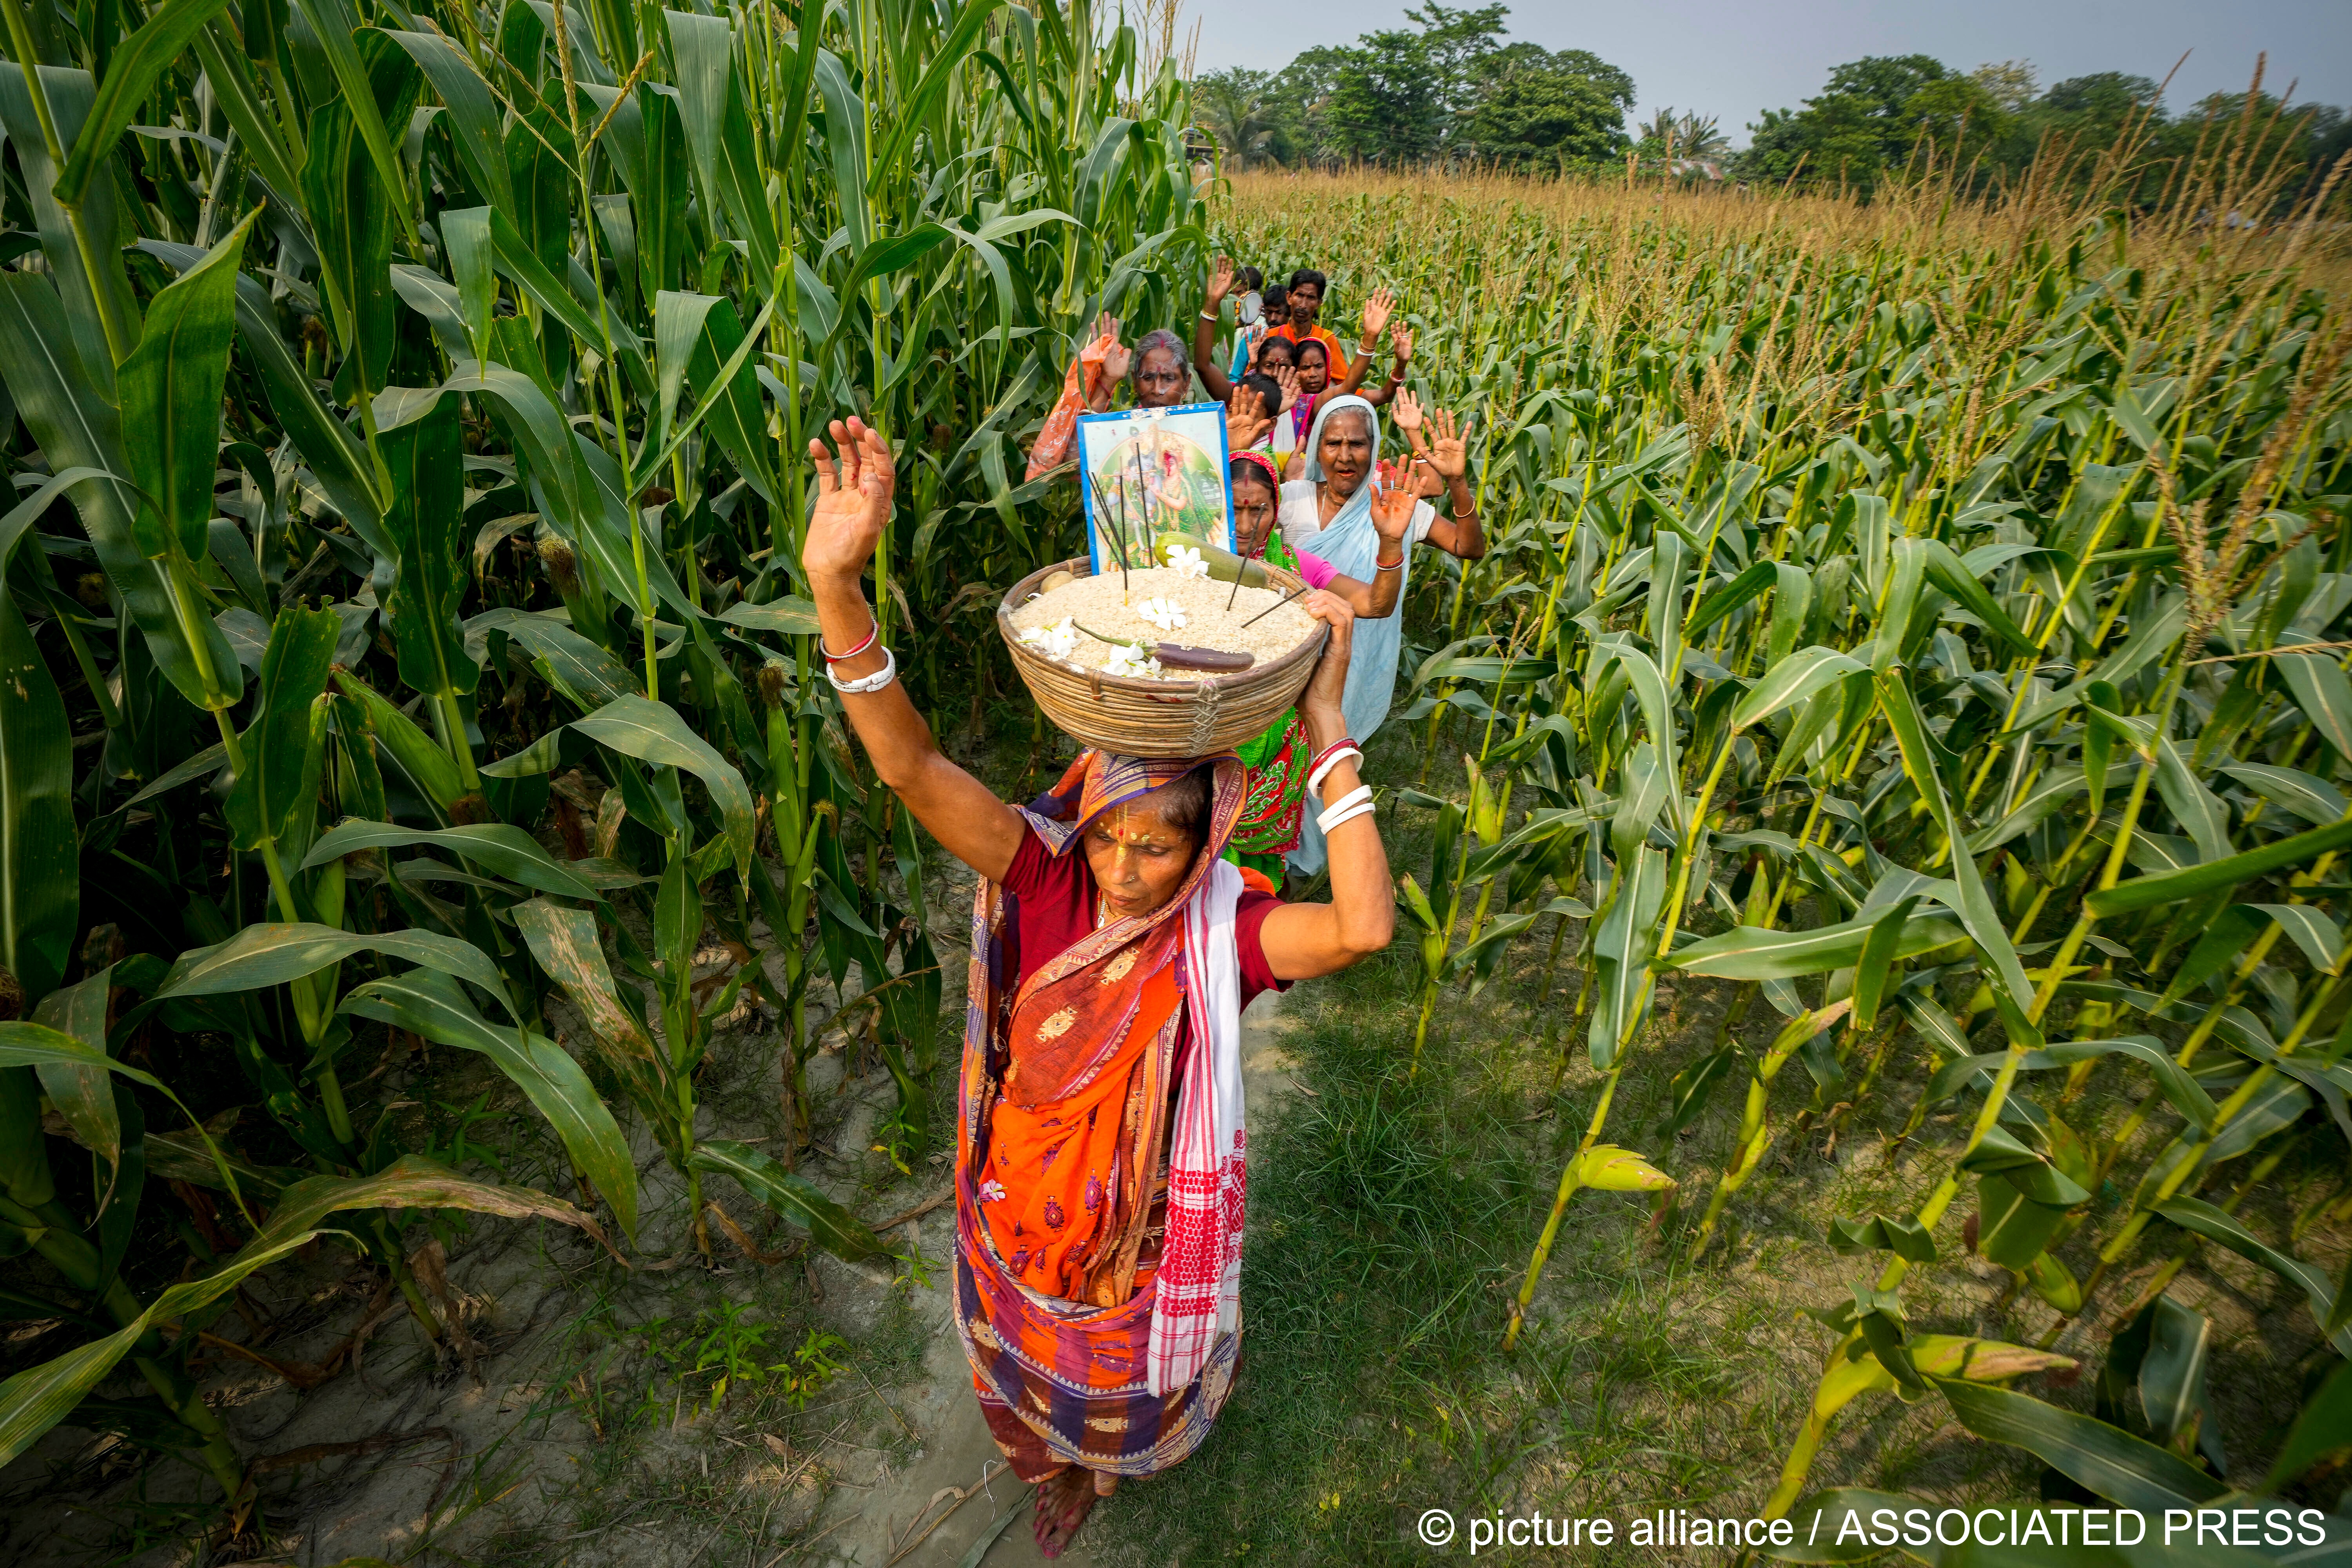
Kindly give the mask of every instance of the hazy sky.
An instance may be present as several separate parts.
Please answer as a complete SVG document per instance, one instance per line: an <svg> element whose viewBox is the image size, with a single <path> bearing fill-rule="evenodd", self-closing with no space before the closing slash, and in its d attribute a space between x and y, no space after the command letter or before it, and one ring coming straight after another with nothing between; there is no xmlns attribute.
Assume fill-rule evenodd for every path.
<svg viewBox="0 0 2352 1568"><path fill-rule="evenodd" d="M1831 67L1866 56L1926 52L1963 71L1987 61L2029 59L2044 85L2070 77L2115 68L2161 80L2186 51L2167 101L2179 106L2215 90L2242 90L2262 51L2269 54L2267 83L2274 89L2297 78L2296 100L2352 105L2352 0L1972 0L1939 5L1907 0L1672 0L1601 6L1579 0L1517 0L1508 17L1509 38L1591 50L1629 72L1637 86L1641 115L1665 106L1715 115L1739 145L1764 108L1792 107L1819 90ZM1198 68L1277 68L1303 47L1351 43L1359 34L1404 24L1402 0L1375 0L1364 5L1267 5L1262 0L1186 0L1184 16L1201 22Z"/></svg>

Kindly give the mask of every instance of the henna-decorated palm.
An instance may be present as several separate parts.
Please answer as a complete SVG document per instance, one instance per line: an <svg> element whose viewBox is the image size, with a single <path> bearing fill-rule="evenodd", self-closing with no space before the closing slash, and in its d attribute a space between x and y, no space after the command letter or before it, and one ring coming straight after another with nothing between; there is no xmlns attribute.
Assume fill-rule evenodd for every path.
<svg viewBox="0 0 2352 1568"><path fill-rule="evenodd" d="M1466 442L1471 416L1464 416L1457 426L1455 416L1440 408L1433 413L1432 426L1435 438L1429 456L1433 467L1448 480L1462 478L1467 470Z"/></svg>
<svg viewBox="0 0 2352 1568"><path fill-rule="evenodd" d="M832 421L829 433L839 452L838 464L822 440L813 439L808 449L817 476L818 494L803 550L803 565L812 577L856 577L871 558L890 512L895 486L892 450L882 436L854 416L847 421Z"/></svg>

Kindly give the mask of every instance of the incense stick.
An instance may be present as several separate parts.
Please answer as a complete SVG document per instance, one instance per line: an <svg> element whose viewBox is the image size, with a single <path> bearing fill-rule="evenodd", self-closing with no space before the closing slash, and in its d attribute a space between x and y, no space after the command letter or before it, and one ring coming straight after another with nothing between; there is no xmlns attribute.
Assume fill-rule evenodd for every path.
<svg viewBox="0 0 2352 1568"><path fill-rule="evenodd" d="M1272 533L1278 521L1270 520L1265 534L1251 555L1244 558L1236 574L1226 608L1228 614L1233 607L1248 564L1261 558L1264 552L1270 545Z"/></svg>
<svg viewBox="0 0 2352 1568"><path fill-rule="evenodd" d="M1116 541L1122 578L1122 604L1125 605L1129 590L1128 576L1129 568L1126 521L1125 492L1123 479L1118 487L1118 518Z"/></svg>
<svg viewBox="0 0 2352 1568"><path fill-rule="evenodd" d="M1150 508L1150 490L1142 462L1140 435L1139 431L1132 452L1139 485L1139 505L1142 515L1139 524L1139 532L1145 544L1144 553L1148 563L1154 558L1149 537Z"/></svg>
<svg viewBox="0 0 2352 1568"><path fill-rule="evenodd" d="M1267 606L1241 624L1244 627L1278 607L1294 600L1309 591L1303 583L1302 585L1273 605Z"/></svg>

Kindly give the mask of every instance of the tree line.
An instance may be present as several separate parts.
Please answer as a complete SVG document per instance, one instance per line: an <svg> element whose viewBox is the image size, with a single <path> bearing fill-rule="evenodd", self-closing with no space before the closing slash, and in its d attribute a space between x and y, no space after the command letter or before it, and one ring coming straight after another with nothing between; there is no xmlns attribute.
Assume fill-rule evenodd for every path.
<svg viewBox="0 0 2352 1568"><path fill-rule="evenodd" d="M2283 202L2308 197L2352 145L2352 117L2335 106L2297 103L2263 89L2207 96L2177 111L2167 109L2163 85L2145 76L2108 70L2041 86L2030 63L2013 60L1962 71L1926 55L1871 57L1834 67L1819 94L1750 123L1751 145L1735 153L1715 117L1664 109L1635 122L1636 87L1629 73L1589 51L1506 40L1507 5L1456 10L1433 1L1404 14L1413 26L1364 33L1354 46L1310 47L1276 72L1231 68L1203 74L1193 82L1194 116L1216 138L1228 168L1370 163L1397 167L1469 163L1569 173L1618 172L1630 155L1637 171L1675 178L1849 190L1865 195L1890 177L1937 166L1979 189L2018 179L2047 145L2063 149L2086 173L2108 153L2134 163L2142 199L2160 199L2168 172L2228 124L2256 158L2279 170Z"/></svg>
<svg viewBox="0 0 2352 1568"><path fill-rule="evenodd" d="M2163 84L2145 76L2110 70L2067 79L2042 89L2030 63L2013 60L1960 72L1927 55L1869 58L1833 68L1822 91L1794 110L1767 110L1731 170L1738 179L1772 184L1839 185L1865 194L1888 178L1933 161L1979 187L2018 177L2047 146L2071 153L2085 178L2105 153L2136 166L2135 193L2143 201L2159 200L2173 170L2227 131L2243 149L2249 173L2276 174L2281 203L2292 205L2314 194L2334 164L2352 149L2352 119L2334 106L2296 103L2263 89L2260 74L2246 92L2207 94L2176 113L2167 110Z"/></svg>

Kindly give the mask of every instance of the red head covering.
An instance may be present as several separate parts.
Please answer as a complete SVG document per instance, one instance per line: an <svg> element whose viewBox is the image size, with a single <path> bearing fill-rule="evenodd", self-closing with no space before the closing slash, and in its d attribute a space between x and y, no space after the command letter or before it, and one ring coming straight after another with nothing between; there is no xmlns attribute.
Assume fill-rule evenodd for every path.
<svg viewBox="0 0 2352 1568"><path fill-rule="evenodd" d="M1273 460L1265 454L1254 450L1244 450L1231 454L1231 461L1234 463L1251 463L1264 471L1268 485L1278 491L1280 483L1279 473Z"/></svg>

